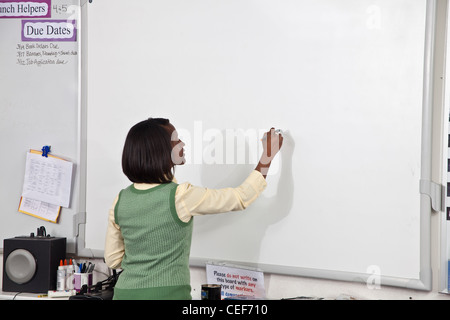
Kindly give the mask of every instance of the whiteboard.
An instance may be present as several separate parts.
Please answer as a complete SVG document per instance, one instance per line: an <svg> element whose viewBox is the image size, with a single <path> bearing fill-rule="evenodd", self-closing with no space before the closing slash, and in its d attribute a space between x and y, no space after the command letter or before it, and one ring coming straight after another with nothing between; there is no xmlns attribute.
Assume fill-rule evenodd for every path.
<svg viewBox="0 0 450 320"><path fill-rule="evenodd" d="M266 271L351 280L381 275L383 283L421 288L424 271L423 257L428 250L421 231L428 218L428 207L419 191L419 182L423 178L424 132L431 129L424 124L422 113L426 112L427 54L427 5L432 7L433 1L307 0L141 1L96 0L88 6L87 51L87 99L86 208L85 247L99 253L103 250L108 210L119 191L130 184L121 171L121 152L126 134L132 125L149 117L169 117L185 143L187 164L175 170L178 182L188 181L196 185L217 188L239 185L256 165L261 149L258 142L263 132L272 127L284 129L284 145L267 178L268 188L246 211L195 218L190 262L200 265L206 261L226 261L257 266Z"/></svg>
<svg viewBox="0 0 450 320"><path fill-rule="evenodd" d="M45 17L20 17L0 18L0 37L2 41L0 48L0 144L2 148L0 163L0 202L2 206L0 221L0 247L3 247L3 239L35 233L40 226L44 226L50 236L67 237L67 252L75 252L77 232L76 220L79 208L79 195L80 142L79 119L80 105L79 94L81 54L79 48L80 33L70 41L30 39L24 41L22 25L23 21L61 21L70 20L80 23L80 0L63 0L52 6L50 1L38 1L48 3L49 15ZM26 154L31 149L41 150L44 145L51 145L51 154L61 157L74 163L70 203L68 208L62 208L57 223L52 223L18 212L18 208L24 180Z"/></svg>

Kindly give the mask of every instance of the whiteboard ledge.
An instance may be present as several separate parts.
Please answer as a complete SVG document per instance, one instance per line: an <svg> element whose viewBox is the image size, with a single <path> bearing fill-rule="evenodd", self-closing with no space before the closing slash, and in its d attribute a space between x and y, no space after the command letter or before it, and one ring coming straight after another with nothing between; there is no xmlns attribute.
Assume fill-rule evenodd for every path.
<svg viewBox="0 0 450 320"><path fill-rule="evenodd" d="M263 272L277 274L310 278L326 279L328 280L352 282L363 283L370 285L371 277L374 275L369 274L330 270L286 266L265 264L255 264L238 261L220 261L227 264L245 266L259 270ZM390 286L408 289L428 291L431 291L431 270L427 270L426 272L420 272L420 279L413 279L385 276L381 275L379 279L379 284L381 287L386 286ZM211 259L191 258L189 263L193 267L205 267L207 263L211 263Z"/></svg>

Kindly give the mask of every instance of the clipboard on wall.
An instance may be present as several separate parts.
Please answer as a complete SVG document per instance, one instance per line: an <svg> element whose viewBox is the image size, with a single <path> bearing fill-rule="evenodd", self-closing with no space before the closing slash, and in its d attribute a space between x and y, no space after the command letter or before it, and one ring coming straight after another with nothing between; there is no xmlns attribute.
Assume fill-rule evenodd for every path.
<svg viewBox="0 0 450 320"><path fill-rule="evenodd" d="M57 223L61 210L61 206L69 206L71 180L73 164L65 159L40 151L31 149L27 156L27 160L25 178L23 192L19 203L18 212L26 214L53 223ZM52 161L42 167L48 157L51 157ZM41 165L39 174L35 172L38 165ZM61 193L64 194L62 198L54 196ZM66 185L66 188L61 188L61 184ZM42 186L39 185L42 179Z"/></svg>

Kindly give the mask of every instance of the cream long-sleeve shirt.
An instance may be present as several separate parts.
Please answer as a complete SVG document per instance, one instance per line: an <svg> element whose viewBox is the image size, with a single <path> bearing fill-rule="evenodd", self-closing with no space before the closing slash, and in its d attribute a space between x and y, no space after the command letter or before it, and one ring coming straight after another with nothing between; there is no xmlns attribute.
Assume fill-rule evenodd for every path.
<svg viewBox="0 0 450 320"><path fill-rule="evenodd" d="M178 185L175 196L175 205L178 216L182 222L189 222L193 216L225 212L242 210L249 206L262 192L265 188L267 184L265 179L259 171L254 170L241 185L235 188L212 189L194 186L189 183L183 183ZM120 226L115 223L114 214L114 209L118 199L117 195L109 212L105 246L105 262L111 269L120 268L121 263L125 252L124 241L120 230ZM159 184L133 184L138 189L145 190L156 186Z"/></svg>

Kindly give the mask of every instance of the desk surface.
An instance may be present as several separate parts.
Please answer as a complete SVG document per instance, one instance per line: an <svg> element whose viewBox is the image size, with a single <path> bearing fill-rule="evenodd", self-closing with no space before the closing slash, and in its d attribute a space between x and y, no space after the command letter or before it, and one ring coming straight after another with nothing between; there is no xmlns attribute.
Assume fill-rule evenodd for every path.
<svg viewBox="0 0 450 320"><path fill-rule="evenodd" d="M47 296L47 293L26 293L8 292L0 291L0 300L67 300L70 298L68 297L61 297L51 298Z"/></svg>

